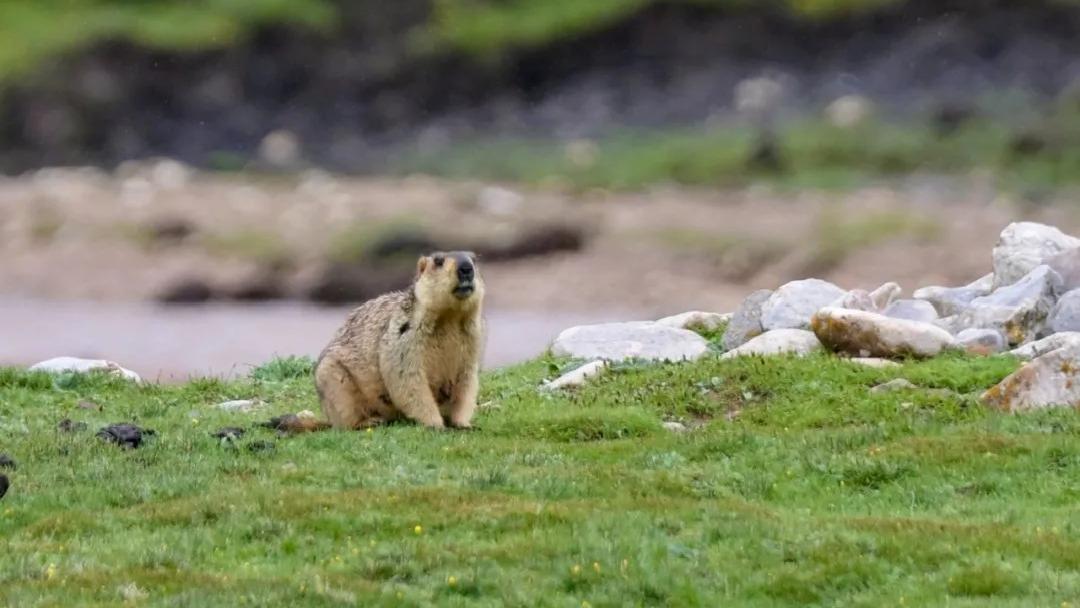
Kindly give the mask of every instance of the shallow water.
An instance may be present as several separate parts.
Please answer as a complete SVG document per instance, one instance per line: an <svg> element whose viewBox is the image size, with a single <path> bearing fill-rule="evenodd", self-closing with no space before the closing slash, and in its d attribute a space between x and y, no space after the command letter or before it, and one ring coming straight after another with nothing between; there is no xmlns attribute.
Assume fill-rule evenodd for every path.
<svg viewBox="0 0 1080 608"><path fill-rule="evenodd" d="M149 379L170 383L201 376L229 377L246 374L252 367L278 355L317 355L350 310L344 307L319 307L301 303L245 304L216 304L186 307L171 307L137 303L85 302L0 298L0 365L27 365L59 355L111 359ZM502 366L526 360L542 352L562 329L576 324L630 319L625 313L556 313L494 310L485 313L489 324L489 337L483 364L488 368Z"/></svg>

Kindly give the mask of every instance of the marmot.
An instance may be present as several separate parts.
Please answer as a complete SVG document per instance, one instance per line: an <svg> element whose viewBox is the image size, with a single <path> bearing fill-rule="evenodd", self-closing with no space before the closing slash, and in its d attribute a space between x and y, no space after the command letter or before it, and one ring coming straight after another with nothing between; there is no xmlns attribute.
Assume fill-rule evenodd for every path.
<svg viewBox="0 0 1080 608"><path fill-rule="evenodd" d="M323 412L333 427L350 429L363 428L406 417L429 427L468 428L477 404L479 366L487 330L481 313L485 286L477 269L475 255L469 252L436 252L419 258L414 281L408 290L389 293L365 302L353 311L318 358L314 372L316 386Z"/></svg>

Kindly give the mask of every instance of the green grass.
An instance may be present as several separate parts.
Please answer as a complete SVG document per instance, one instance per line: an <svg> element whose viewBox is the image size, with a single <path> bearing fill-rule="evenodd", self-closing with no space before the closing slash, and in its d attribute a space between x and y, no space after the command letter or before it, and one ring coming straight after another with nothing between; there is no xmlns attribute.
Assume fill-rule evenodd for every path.
<svg viewBox="0 0 1080 608"><path fill-rule="evenodd" d="M628 17L649 6L664 4L689 4L720 9L743 10L756 4L750 0L591 0L587 3L576 0L512 0L501 2L476 2L468 0L442 0L435 3L436 11L432 25L426 32L427 44L437 48L445 46L477 54L489 54L510 47L534 47L594 32ZM799 18L828 18L876 8L897 2L897 0L780 0L774 6Z"/></svg>
<svg viewBox="0 0 1080 608"><path fill-rule="evenodd" d="M95 42L110 39L126 40L151 47L179 50L196 50L227 47L259 25L271 23L291 23L306 27L327 27L337 13L323 0L4 0L0 7L0 81L29 74L43 61L84 47Z"/></svg>
<svg viewBox="0 0 1080 608"><path fill-rule="evenodd" d="M980 408L972 397L1016 368L1013 359L950 357L891 370L866 369L822 356L653 366L623 365L578 392L547 396L535 386L567 362L547 359L484 374L476 432L437 432L403 424L365 432L326 432L281 439L250 424L275 414L318 408L305 359L272 362L244 381L196 380L180 386L134 386L106 378L0 370L0 446L18 461L10 492L0 503L0 604L16 606L73 605L237 606L241 605L752 606L1057 606L1080 598L1080 413L1064 410L1009 417ZM93 437L96 427L129 420L158 431L141 449L126 452ZM900 375L923 387L956 390L954 399L919 389L870 395L869 386ZM269 409L257 415L220 413L212 405L229 398L265 399ZM233 446L209 436L216 427L241 424L251 430ZM685 435L666 432L660 422L675 419L704 424ZM60 434L55 423L67 417L90 424L88 431ZM75 408L80 399L102 404L102 412ZM274 441L273 450L248 450L252 441Z"/></svg>
<svg viewBox="0 0 1080 608"><path fill-rule="evenodd" d="M457 178L486 178L584 189L597 188L631 190L666 182L712 186L741 186L762 180L787 188L844 188L877 179L903 176L922 171L943 174L962 174L975 170L988 171L1003 188L1019 188L1075 185L1080 178L1080 109L1064 106L1032 123L1022 120L1011 126L989 119L975 120L944 136L916 119L901 123L871 121L854 128L835 127L822 120L802 120L781 126L774 137L781 165L776 169L753 164L756 137L747 126L724 126L705 131L675 130L615 133L590 144L588 156L574 152L581 144L563 144L544 139L486 140L456 145L452 155L443 150L406 154L393 162L401 172L416 171ZM1040 134L1045 145L1039 150L1017 150L1016 141L1030 133Z"/></svg>

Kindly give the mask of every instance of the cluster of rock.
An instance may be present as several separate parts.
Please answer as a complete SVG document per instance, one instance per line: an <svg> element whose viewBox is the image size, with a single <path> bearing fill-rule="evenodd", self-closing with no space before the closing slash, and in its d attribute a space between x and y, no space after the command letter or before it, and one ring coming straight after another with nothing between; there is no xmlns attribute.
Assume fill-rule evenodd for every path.
<svg viewBox="0 0 1080 608"><path fill-rule="evenodd" d="M872 291L846 290L818 278L793 281L773 290L761 290L750 294L733 314L693 312L660 320L573 327L561 333L552 344L553 354L590 360L589 364L545 385L551 389L577 385L603 371L607 361L629 359L678 361L698 359L710 351L708 342L691 328L715 329L727 322L721 343L721 358L786 354L799 356L825 349L861 364L886 367L894 360L933 357L950 350L962 350L974 355L1010 354L1031 361L982 396L985 404L1011 412L1042 407L1080 405L1080 382L1074 386L1073 376L1080 371L1080 240L1050 226L1023 221L1006 227L992 253L993 272L961 288L934 286L914 290L911 298L901 298L901 286L889 282Z"/></svg>

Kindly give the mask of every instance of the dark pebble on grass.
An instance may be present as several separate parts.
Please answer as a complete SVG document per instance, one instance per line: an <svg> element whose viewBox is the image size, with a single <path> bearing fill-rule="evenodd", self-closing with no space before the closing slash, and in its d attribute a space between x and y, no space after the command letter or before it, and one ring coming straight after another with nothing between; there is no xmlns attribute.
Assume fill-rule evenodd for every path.
<svg viewBox="0 0 1080 608"><path fill-rule="evenodd" d="M273 442L262 440L257 440L247 444L247 449L252 452L257 453L269 452L274 451L276 447Z"/></svg>
<svg viewBox="0 0 1080 608"><path fill-rule="evenodd" d="M87 424L84 422L75 422L70 419L64 419L57 425L57 429L62 432L73 433L83 431L87 429Z"/></svg>
<svg viewBox="0 0 1080 608"><path fill-rule="evenodd" d="M13 470L17 469L16 462L9 456L5 454L0 454L0 468L3 468Z"/></svg>
<svg viewBox="0 0 1080 608"><path fill-rule="evenodd" d="M0 475L0 498L3 498L6 494L10 486L10 483L8 477L4 475Z"/></svg>
<svg viewBox="0 0 1080 608"><path fill-rule="evenodd" d="M143 429L135 425L127 423L109 425L101 429L96 435L104 440L116 443L125 448L131 449L139 447L142 443L145 436L150 436L156 433L151 429Z"/></svg>
<svg viewBox="0 0 1080 608"><path fill-rule="evenodd" d="M243 436L245 432L244 428L236 427L224 427L210 434L215 438L232 440L237 439Z"/></svg>

